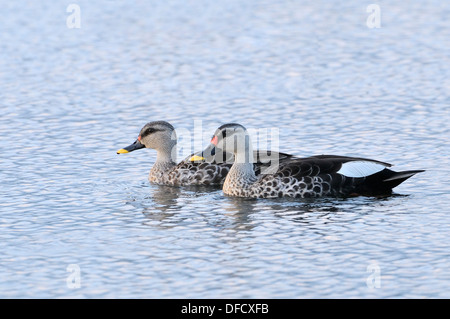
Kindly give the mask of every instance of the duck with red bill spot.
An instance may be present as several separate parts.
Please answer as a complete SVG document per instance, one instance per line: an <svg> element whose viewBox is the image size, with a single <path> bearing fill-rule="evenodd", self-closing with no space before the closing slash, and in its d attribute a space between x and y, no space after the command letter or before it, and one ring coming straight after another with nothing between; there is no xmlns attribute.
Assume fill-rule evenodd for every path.
<svg viewBox="0 0 450 319"><path fill-rule="evenodd" d="M253 152L249 134L244 126L236 123L230 123L220 126L216 131L210 145L203 151L206 155L214 149L216 153L225 152L234 154L235 160L225 180L223 187L223 193L230 196L258 198L295 197L301 198L330 196L337 197L360 196L386 196L392 194L392 189L407 179L424 170L415 170L396 172L389 169L392 165L384 162L366 158L330 155L320 155L304 158L292 157L280 162L274 173L257 175L253 171Z"/></svg>

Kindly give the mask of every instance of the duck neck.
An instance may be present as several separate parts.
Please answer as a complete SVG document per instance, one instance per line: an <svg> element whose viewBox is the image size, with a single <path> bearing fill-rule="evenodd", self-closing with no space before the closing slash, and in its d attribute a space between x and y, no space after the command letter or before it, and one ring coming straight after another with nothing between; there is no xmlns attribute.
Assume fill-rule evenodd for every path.
<svg viewBox="0 0 450 319"><path fill-rule="evenodd" d="M253 151L252 146L248 143L242 150L238 150L234 155L235 155L235 163L240 164L249 164L245 166L250 166L252 169L253 167L254 160L253 155Z"/></svg>
<svg viewBox="0 0 450 319"><path fill-rule="evenodd" d="M170 164L172 165L176 165L175 161L172 158L172 156L171 151L165 150L158 150L157 153L157 157L155 162L155 166L157 164L163 165L162 164L166 165ZM176 155L176 149L174 149L175 153Z"/></svg>
<svg viewBox="0 0 450 319"><path fill-rule="evenodd" d="M155 162L150 172L150 180L155 180L159 179L162 175L167 174L171 168L173 168L176 164L173 159L172 154L176 154L176 142L166 144L162 145L157 150L157 157Z"/></svg>
<svg viewBox="0 0 450 319"><path fill-rule="evenodd" d="M248 188L257 180L253 167L253 151L251 145L247 145L244 150L235 153L235 161L232 166L225 180L223 188L224 193L232 195L238 195L235 193Z"/></svg>

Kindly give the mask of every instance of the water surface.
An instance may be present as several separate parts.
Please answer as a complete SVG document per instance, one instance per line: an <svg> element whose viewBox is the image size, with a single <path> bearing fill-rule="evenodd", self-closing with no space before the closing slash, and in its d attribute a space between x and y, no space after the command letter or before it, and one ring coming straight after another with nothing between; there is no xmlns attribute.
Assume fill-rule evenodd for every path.
<svg viewBox="0 0 450 319"><path fill-rule="evenodd" d="M2 1L0 44L0 130L2 153L0 160L0 298L414 298L450 298L449 209L450 194L449 167L450 44L449 5L439 1L381 3L381 29L368 29L366 5L356 1L319 2L287 1L143 1L131 5L117 1L77 1L81 9L81 29L67 28L67 4L50 1ZM155 159L155 151L143 150L119 156L114 152L134 141L142 125L151 120L167 120L179 130L202 132L194 136L204 147L216 127L227 122L238 122L249 128L278 128L280 150L298 155L333 154L367 157L389 162L398 170L427 169L395 189L398 195L382 199L368 198L301 200L251 200L228 198L217 188L179 188L149 185L146 176ZM79 288L72 287L68 265L79 266ZM186 139L184 147L195 149Z"/></svg>

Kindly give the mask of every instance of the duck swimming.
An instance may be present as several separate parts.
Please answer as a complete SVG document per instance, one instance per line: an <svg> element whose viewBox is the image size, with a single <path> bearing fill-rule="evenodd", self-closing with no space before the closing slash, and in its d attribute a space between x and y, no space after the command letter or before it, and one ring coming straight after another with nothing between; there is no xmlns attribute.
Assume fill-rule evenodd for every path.
<svg viewBox="0 0 450 319"><path fill-rule="evenodd" d="M144 148L151 148L157 150L157 157L153 166L150 171L148 178L150 182L156 184L176 186L195 185L219 185L223 184L234 160L233 153L222 152L216 154L214 148L209 149L209 153L199 152L192 154L178 164L174 162L177 140L175 129L170 123L163 121L154 121L148 123L142 128L136 141L132 144L124 148L118 150L117 154L127 153ZM252 156L257 159L256 165L251 164L255 176L259 175L267 166L269 161L276 157L277 161L283 161L293 157L292 155L274 152L256 151Z"/></svg>
<svg viewBox="0 0 450 319"><path fill-rule="evenodd" d="M252 169L253 153L249 134L244 126L234 123L221 125L216 131L210 144L203 153L208 154L212 149L216 149L235 154L235 160L225 179L223 186L223 193L231 196L257 198L294 197L303 198L328 196L341 197L356 196L360 195L367 196L384 196L392 194L392 189L407 179L424 170L415 170L396 172L389 169L392 165L381 161L356 157L328 155L321 155L304 158L292 157L280 162L274 173L256 175Z"/></svg>

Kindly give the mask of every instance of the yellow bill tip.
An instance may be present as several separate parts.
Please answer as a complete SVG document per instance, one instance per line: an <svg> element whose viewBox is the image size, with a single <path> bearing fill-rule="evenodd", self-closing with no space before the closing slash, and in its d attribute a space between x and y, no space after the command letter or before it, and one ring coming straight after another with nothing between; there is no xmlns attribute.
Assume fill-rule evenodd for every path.
<svg viewBox="0 0 450 319"><path fill-rule="evenodd" d="M190 160L192 162L198 161L202 161L206 159L205 158L197 155L195 155L191 157Z"/></svg>
<svg viewBox="0 0 450 319"><path fill-rule="evenodd" d="M119 149L117 152L117 154L129 153L130 152L124 149Z"/></svg>

